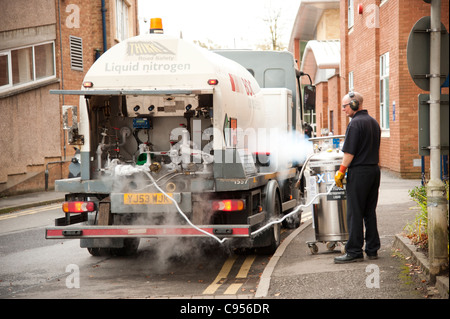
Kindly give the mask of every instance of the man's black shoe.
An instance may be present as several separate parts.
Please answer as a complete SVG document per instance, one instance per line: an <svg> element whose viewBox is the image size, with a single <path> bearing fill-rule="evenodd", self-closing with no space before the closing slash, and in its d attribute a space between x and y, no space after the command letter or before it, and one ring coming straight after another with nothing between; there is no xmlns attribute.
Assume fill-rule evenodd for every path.
<svg viewBox="0 0 450 319"><path fill-rule="evenodd" d="M348 254L344 254L344 255L337 257L334 258L334 263L339 264L345 263L358 262L363 261L363 256L352 256Z"/></svg>
<svg viewBox="0 0 450 319"><path fill-rule="evenodd" d="M378 255L377 254L369 255L367 253L367 258L370 260L374 260L378 259Z"/></svg>

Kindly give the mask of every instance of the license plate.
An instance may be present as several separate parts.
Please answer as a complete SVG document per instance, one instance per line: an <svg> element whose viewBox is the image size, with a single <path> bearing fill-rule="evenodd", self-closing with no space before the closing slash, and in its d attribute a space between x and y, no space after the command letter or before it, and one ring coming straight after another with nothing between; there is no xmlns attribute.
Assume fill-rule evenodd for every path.
<svg viewBox="0 0 450 319"><path fill-rule="evenodd" d="M124 199L124 204L129 205L140 205L159 204L166 205L164 204L169 204L173 203L171 201L168 197L161 193L125 193L124 196L123 201ZM171 193L167 193L171 197L173 197Z"/></svg>

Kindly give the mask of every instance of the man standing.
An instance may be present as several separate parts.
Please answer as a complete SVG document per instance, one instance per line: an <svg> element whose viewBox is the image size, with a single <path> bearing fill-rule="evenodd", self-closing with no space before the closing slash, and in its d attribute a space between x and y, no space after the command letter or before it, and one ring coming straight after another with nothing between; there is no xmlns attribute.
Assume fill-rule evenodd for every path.
<svg viewBox="0 0 450 319"><path fill-rule="evenodd" d="M342 149L344 155L340 169L336 173L335 178L336 186L343 188L342 182L347 168L347 224L349 231L349 238L345 247L347 253L334 259L334 263L345 263L363 260L364 229L365 225L365 252L369 259L378 259L377 252L381 246L377 228L376 211L380 181L379 152L381 131L378 122L368 114L367 110L363 110L363 96L356 92L349 92L342 100L342 107L347 116L351 118L347 128L345 139Z"/></svg>

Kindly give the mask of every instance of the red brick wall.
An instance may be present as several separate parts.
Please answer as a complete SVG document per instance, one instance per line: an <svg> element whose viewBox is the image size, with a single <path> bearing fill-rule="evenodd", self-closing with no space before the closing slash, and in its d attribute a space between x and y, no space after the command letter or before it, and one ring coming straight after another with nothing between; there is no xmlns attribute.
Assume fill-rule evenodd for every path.
<svg viewBox="0 0 450 319"><path fill-rule="evenodd" d="M78 105L79 98L72 96L60 96L49 94L49 90L64 89L80 89L84 76L94 61L95 49L103 49L101 0L51 0L29 1L22 0L18 1L1 1L0 26L0 33L14 31L18 36L13 37L6 35L5 49L42 42L43 36L46 40L55 40L56 79L43 83L32 83L32 85L15 89L0 100L3 119L0 115L0 131L7 137L0 140L0 148L3 154L8 154L6 161L0 158L2 166L0 170L0 193L9 195L19 192L39 190L43 188L43 172L47 163L71 158L74 152L73 148L68 145L64 159L64 133L61 123L61 105L66 104ZM70 69L70 58L69 39L70 34L83 39L83 72ZM105 0L106 8L106 21L109 47L117 43L115 39L115 8L116 0ZM138 35L137 0L126 0L129 5L129 34ZM51 189L55 178L67 177L67 165L49 164ZM29 39L31 32L36 27L36 39ZM28 123L27 130L23 130L21 122ZM2 145L4 140L8 142L6 150ZM15 152L25 148L26 152ZM28 115L32 120L26 121ZM6 122L3 118L12 119ZM53 30L57 30L54 38Z"/></svg>
<svg viewBox="0 0 450 319"><path fill-rule="evenodd" d="M316 130L317 136L322 136L322 129L329 129L328 102L328 82L321 82L316 85Z"/></svg>
<svg viewBox="0 0 450 319"><path fill-rule="evenodd" d="M406 58L406 48L409 35L411 29L417 20L424 16L430 16L430 5L420 1L409 1L403 0L399 2L400 11L399 32L399 42L400 42L398 72L401 76L399 80L398 90L399 100L402 101L403 107L399 109L401 111L399 115L400 123L399 142L402 147L402 152L400 155L400 165L404 168L404 175L410 176L414 174L417 168L412 168L412 159L419 158L418 153L418 107L417 96L421 93L429 93L422 90L415 85L409 73ZM441 1L441 20L448 32L449 28L449 1ZM448 88L442 90L442 93L448 94ZM448 59L448 56L441 59Z"/></svg>
<svg viewBox="0 0 450 319"><path fill-rule="evenodd" d="M345 120L345 116L342 111L341 106L340 82L340 78L337 74L328 80L328 112L333 111L333 126L331 123L331 117L329 120L328 126L331 130L332 126L334 128L334 135L340 135L345 134L346 123ZM345 128L343 125L343 119L344 120Z"/></svg>
<svg viewBox="0 0 450 319"><path fill-rule="evenodd" d="M103 51L102 21L101 8L101 1L72 0L69 2L61 2L61 6L60 10L61 16L61 25L62 59L64 70L63 74L61 72L59 41L56 49L59 62L57 68L60 80L63 75L64 84L64 89L80 89L84 76L94 61L94 49L97 48ZM83 71L72 70L70 66L70 59L69 36L81 37L83 44ZM71 17L77 14L70 5L76 5L79 9L79 27L74 26L69 22ZM73 103L78 105L78 98L73 96L65 96L65 104ZM106 4L108 7L108 0Z"/></svg>
<svg viewBox="0 0 450 319"><path fill-rule="evenodd" d="M57 56L57 75L61 80L66 90L76 90L80 89L85 75L95 60L95 49L99 49L103 54L103 33L102 22L101 1L80 0L60 1L62 50L63 74L61 72L61 62L59 36L59 28L57 28L56 54ZM70 58L69 37L70 35L82 38L83 48L83 71L79 71L71 69L70 64ZM106 10L105 14L107 39L107 47L109 48L118 43L115 36L115 0L105 0L105 6ZM130 21L134 21L134 27L129 30L130 34L137 35L138 30L136 12L137 0L132 0L128 1L132 6L129 8L131 16ZM79 97L66 95L64 98L64 104L69 105L79 105ZM74 5L79 8L79 27L74 27L71 19L76 13L72 6ZM73 147L67 146L68 155L69 159L73 154ZM62 97L60 97L61 105L63 104ZM56 9L58 5L58 0L56 0ZM65 141L61 141L62 148Z"/></svg>
<svg viewBox="0 0 450 319"><path fill-rule="evenodd" d="M293 54L297 64L297 68L300 69L301 64L300 53L300 40L298 39L294 39L294 52Z"/></svg>
<svg viewBox="0 0 450 319"><path fill-rule="evenodd" d="M328 82L321 82L316 85L316 128L317 136L323 136L322 129L328 129L328 132L331 132L333 127L333 135L340 135L345 134L346 127L348 123L346 117L341 108L341 92L340 88L341 82L339 75L335 75L328 80ZM329 115L333 112L333 118Z"/></svg>
<svg viewBox="0 0 450 319"><path fill-rule="evenodd" d="M427 93L420 90L411 79L408 69L406 55L407 41L411 30L416 21L423 16L430 15L430 5L421 0L387 0L380 7L380 0L363 0L355 2L355 13L354 26L349 30L347 26L347 1L341 1L341 97L348 92L348 75L349 71L354 71L354 89L364 95L364 108L379 121L380 117L379 102L379 56L389 51L390 66L389 87L390 129L386 137L382 137L380 157L380 165L393 171L404 177L420 177L420 167L413 167L413 159L420 159L418 152L418 107L417 96L421 93ZM442 1L441 20L449 30L448 1ZM358 14L357 9L358 4L363 4L363 14ZM395 122L393 118L393 104L394 100L396 105ZM378 10L379 23L372 19ZM449 92L447 88L443 93Z"/></svg>

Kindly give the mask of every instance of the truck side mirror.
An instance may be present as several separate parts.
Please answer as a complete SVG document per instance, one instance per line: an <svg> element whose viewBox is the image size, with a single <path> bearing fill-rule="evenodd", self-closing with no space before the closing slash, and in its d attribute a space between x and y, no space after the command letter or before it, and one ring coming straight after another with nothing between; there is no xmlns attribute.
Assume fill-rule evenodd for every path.
<svg viewBox="0 0 450 319"><path fill-rule="evenodd" d="M315 105L316 95L315 86L311 85L306 85L304 88L304 106L305 110L315 110Z"/></svg>

